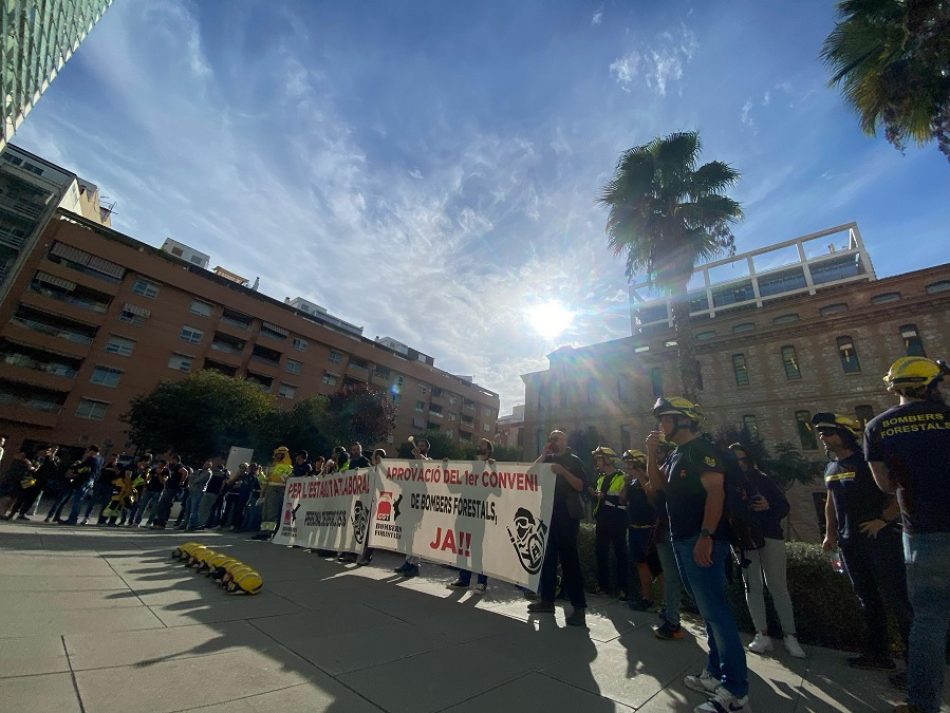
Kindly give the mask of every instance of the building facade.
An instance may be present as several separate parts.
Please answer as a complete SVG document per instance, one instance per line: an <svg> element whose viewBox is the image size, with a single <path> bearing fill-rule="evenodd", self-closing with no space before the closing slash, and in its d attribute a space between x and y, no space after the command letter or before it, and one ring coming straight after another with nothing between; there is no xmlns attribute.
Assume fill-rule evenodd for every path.
<svg viewBox="0 0 950 713"><path fill-rule="evenodd" d="M71 0L67 3L56 0L18 0L4 3L0 15L0 35L3 39L2 58L0 73L0 96L3 102L0 130L0 151L4 148L18 127L65 64L111 4L113 0Z"/></svg>
<svg viewBox="0 0 950 713"><path fill-rule="evenodd" d="M29 252L0 309L0 433L7 433L10 447L51 443L74 447L95 443L105 450L132 448L121 415L127 412L131 398L154 388L162 380L180 378L192 370L211 369L255 382L286 406L318 394L328 395L353 384L368 384L391 393L397 405L395 443L426 429L438 429L465 443L494 433L499 401L497 394L362 337L264 295L243 284L70 213L57 211Z"/></svg>
<svg viewBox="0 0 950 713"><path fill-rule="evenodd" d="M495 439L495 444L524 451L524 428L525 406L522 404L513 407L512 414L499 417L497 421Z"/></svg>
<svg viewBox="0 0 950 713"><path fill-rule="evenodd" d="M109 226L111 222L111 207L101 202L98 188L93 184L60 167L15 146L9 144L0 154L0 299L4 298L9 282L18 271L24 254L29 251L57 207L62 207L88 219Z"/></svg>
<svg viewBox="0 0 950 713"><path fill-rule="evenodd" d="M826 260L835 263L836 279L800 287L798 278L791 280L788 293L756 294L770 274L753 274L757 289L741 292L752 297L718 304L713 316L708 305L694 304L691 322L703 388L697 398L707 415L709 431L728 426L755 431L773 450L777 443L790 443L807 458L821 461L826 456L807 424L815 411L834 410L866 420L896 402L884 389L881 378L896 357L917 354L938 357L950 354L950 264L877 280L860 239L842 255L842 249L828 250ZM676 395L680 390L675 340L665 304L632 302L637 328L634 336L580 348L563 347L549 355L550 369L522 376L526 386L525 457L537 456L550 429L592 432L616 449L639 448L655 423L650 410L658 395ZM791 534L808 540L817 537L819 525L814 496L823 492L823 484L819 482L792 489ZM726 292L706 275L700 277L708 292ZM821 257L809 267L820 275ZM734 258L742 262L751 256L747 254ZM800 243L790 240L797 253ZM795 272L785 265L777 270Z"/></svg>

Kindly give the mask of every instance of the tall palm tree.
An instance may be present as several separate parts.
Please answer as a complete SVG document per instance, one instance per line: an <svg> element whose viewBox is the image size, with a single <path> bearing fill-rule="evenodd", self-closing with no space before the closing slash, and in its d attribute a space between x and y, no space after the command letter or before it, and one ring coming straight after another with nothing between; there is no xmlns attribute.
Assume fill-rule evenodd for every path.
<svg viewBox="0 0 950 713"><path fill-rule="evenodd" d="M842 0L838 5L839 21L824 43L820 56L833 72L829 85L841 85L845 100L859 113L861 129L873 137L879 124L883 125L887 140L901 150L909 137L920 145L936 138L940 150L950 158L950 4L944 0Z"/></svg>
<svg viewBox="0 0 950 713"><path fill-rule="evenodd" d="M647 144L630 149L621 154L613 179L603 188L599 202L610 208L606 228L609 247L616 256L625 253L627 279L643 274L649 283L672 297L673 324L678 345L679 369L684 395L693 399L699 390L699 375L694 357L686 287L696 264L717 254L734 252L734 239L730 226L742 218L741 205L723 193L739 179L739 172L717 160L697 167L701 146L698 132L683 132L656 139Z"/></svg>

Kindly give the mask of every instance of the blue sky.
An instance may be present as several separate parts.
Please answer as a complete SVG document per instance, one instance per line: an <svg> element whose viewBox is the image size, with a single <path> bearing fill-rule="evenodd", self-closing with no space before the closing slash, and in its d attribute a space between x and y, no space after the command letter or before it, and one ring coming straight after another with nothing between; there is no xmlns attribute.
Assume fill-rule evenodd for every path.
<svg viewBox="0 0 950 713"><path fill-rule="evenodd" d="M725 160L743 173L735 192L747 215L735 234L741 251L856 220L881 277L945 262L950 209L950 166L933 145L900 154L882 139L863 137L816 56L835 19L830 2L811 0L790 4L754 2L498 2L374 1L365 3L117 0L28 117L13 141L94 181L117 203L116 229L157 246L167 235L212 255L212 262L261 282L262 291L276 298L301 295L364 327L366 337L389 335L436 357L436 366L474 378L502 395L503 413L524 399L520 374L547 367L545 355L562 343L587 344L630 334L623 264L606 251L605 212L595 200L622 150L675 130L701 130L705 160ZM556 339L543 338L529 324L530 307L554 299L578 314L571 327Z"/></svg>

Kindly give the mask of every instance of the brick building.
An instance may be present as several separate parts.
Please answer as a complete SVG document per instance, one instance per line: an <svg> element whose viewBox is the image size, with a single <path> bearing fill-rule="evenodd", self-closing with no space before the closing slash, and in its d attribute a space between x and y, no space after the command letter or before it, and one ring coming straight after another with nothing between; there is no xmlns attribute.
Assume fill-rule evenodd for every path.
<svg viewBox="0 0 950 713"><path fill-rule="evenodd" d="M691 320L703 387L698 399L707 413L709 431L728 425L755 430L769 446L788 441L810 459L824 460L825 454L805 423L818 410L834 410L866 419L896 402L884 389L881 378L895 358L907 354L950 355L950 264L877 280L855 225L851 224L714 263L697 270L698 290L691 294ZM549 355L550 369L526 375L525 456L536 457L550 428L593 432L617 450L640 446L654 423L650 410L657 395L680 392L675 342L666 302L646 302L633 299L634 336L579 348L563 347ZM815 539L819 529L813 493L823 493L822 483L792 489L791 533L803 539ZM769 270L755 270L755 258L792 247L799 258ZM732 263L748 264L744 276L717 282L717 269ZM839 239L845 234L847 243L828 246L821 254L809 253L811 242ZM768 291L777 275L789 290Z"/></svg>
<svg viewBox="0 0 950 713"><path fill-rule="evenodd" d="M9 435L8 447L52 443L75 447L97 442L105 450L129 448L126 425L120 420L133 396L150 391L161 380L179 378L190 370L211 369L253 381L288 406L298 400L319 394L330 394L350 384L369 384L390 392L398 405L394 442L426 429L439 429L464 442L494 433L499 404L497 394L436 368L433 360L411 359L386 346L339 327L331 315L312 314L262 294L231 276L212 271L63 210L58 210L35 242L23 251L23 261L0 308L0 431Z"/></svg>

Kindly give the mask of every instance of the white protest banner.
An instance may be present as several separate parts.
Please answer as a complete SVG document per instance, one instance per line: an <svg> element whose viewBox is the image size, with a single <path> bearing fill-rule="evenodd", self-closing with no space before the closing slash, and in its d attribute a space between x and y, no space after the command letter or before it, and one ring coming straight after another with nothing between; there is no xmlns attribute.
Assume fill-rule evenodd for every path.
<svg viewBox="0 0 950 713"><path fill-rule="evenodd" d="M399 552L459 567L536 590L551 519L555 480L549 464L536 464L402 460L387 460L376 468L375 493L376 506L370 530L370 546Z"/></svg>
<svg viewBox="0 0 950 713"><path fill-rule="evenodd" d="M291 545L346 552L361 552L365 544L371 504L373 471L368 468L318 476L290 478L287 483L280 527L273 540L276 544Z"/></svg>

